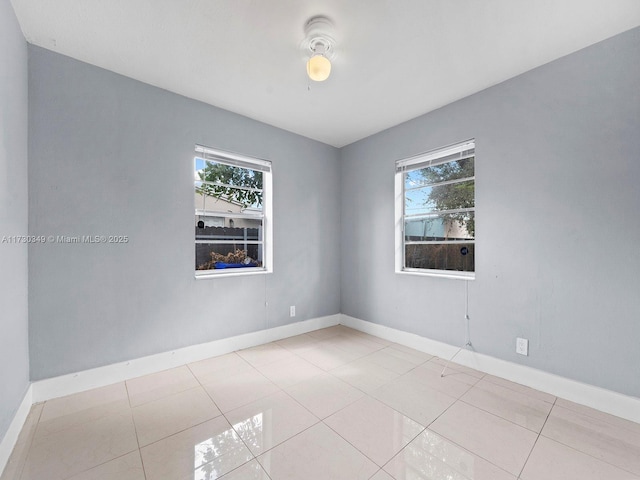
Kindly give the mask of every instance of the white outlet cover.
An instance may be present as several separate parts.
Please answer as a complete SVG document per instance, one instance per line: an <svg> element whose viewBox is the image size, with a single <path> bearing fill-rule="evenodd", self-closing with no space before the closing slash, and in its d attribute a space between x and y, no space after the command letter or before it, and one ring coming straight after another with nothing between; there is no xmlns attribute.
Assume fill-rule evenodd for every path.
<svg viewBox="0 0 640 480"><path fill-rule="evenodd" d="M528 339L520 338L518 337L516 341L516 353L523 355L528 356Z"/></svg>
<svg viewBox="0 0 640 480"><path fill-rule="evenodd" d="M296 313L296 311L295 313L296 307L294 306L290 306L290 317L295 317Z"/></svg>

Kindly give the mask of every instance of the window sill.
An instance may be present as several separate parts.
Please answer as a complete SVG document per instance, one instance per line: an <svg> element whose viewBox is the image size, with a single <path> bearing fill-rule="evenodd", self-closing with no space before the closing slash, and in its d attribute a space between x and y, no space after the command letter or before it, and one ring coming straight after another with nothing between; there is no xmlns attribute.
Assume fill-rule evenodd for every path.
<svg viewBox="0 0 640 480"><path fill-rule="evenodd" d="M464 280L475 280L475 272L462 272L452 271L430 270L406 269L401 270L396 270L396 274L410 275L442 278Z"/></svg>
<svg viewBox="0 0 640 480"><path fill-rule="evenodd" d="M243 268L241 269L222 269L218 271L214 270L204 271L207 273L195 273L195 280L202 280L215 278L232 277L254 275L259 275L272 273L272 271L264 268Z"/></svg>

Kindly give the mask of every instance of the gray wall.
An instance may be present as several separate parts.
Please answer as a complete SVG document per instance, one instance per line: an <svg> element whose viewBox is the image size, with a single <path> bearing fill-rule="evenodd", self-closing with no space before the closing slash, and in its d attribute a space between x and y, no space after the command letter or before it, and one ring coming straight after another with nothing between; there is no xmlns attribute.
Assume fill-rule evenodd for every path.
<svg viewBox="0 0 640 480"><path fill-rule="evenodd" d="M471 338L476 351L630 395L640 396L640 347L640 302L638 274L640 270L640 27L342 149L342 312L357 318L414 333L454 345L464 344L465 281L394 274L394 160L471 138L476 138L476 280L468 283ZM514 354L517 335L530 339L530 357Z"/></svg>
<svg viewBox="0 0 640 480"><path fill-rule="evenodd" d="M28 111L27 88L27 45L19 27L9 0L0 0L0 109L0 239L5 236L27 235L28 229L27 157ZM26 244L0 243L0 442L4 436L29 385L27 259L28 250Z"/></svg>
<svg viewBox="0 0 640 480"><path fill-rule="evenodd" d="M60 244L33 245L29 251L31 379L36 380L316 317L340 313L339 230L339 150L115 74L30 45L29 229L33 235L129 235L128 245ZM273 160L275 248L274 274L194 280L193 160L195 143ZM289 305L296 305L296 318L289 318Z"/></svg>
<svg viewBox="0 0 640 480"><path fill-rule="evenodd" d="M288 323L288 305L297 305L297 321L341 312L459 346L464 340L465 281L398 275L393 272L393 170L394 160L473 137L477 144L477 279L468 283L471 339L479 352L640 397L640 384L635 368L640 362L640 310L635 273L640 270L638 206L640 130L639 66L640 29L636 29L340 150L140 83L36 47L30 47L29 232L35 235L129 235L127 245L32 245L29 250L29 268L31 377L35 380ZM273 160L275 195L275 270L274 274L196 281L193 277L192 160L195 142ZM515 355L515 336L530 338L530 357Z"/></svg>

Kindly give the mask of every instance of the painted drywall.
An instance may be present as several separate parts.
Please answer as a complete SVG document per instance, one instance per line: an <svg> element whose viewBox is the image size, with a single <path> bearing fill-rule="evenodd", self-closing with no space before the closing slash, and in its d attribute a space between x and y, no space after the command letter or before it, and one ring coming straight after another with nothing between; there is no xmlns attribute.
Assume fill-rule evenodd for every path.
<svg viewBox="0 0 640 480"><path fill-rule="evenodd" d="M28 201L27 150L28 146L27 45L8 0L0 0L0 75L0 306L0 442L4 436L24 396L29 384L28 321L28 248L26 243L16 243L12 236L25 236L28 232Z"/></svg>
<svg viewBox="0 0 640 480"><path fill-rule="evenodd" d="M339 151L334 148L109 72L38 47L29 46L30 166L29 233L48 236L127 235L128 244L75 244L51 243L30 246L29 269L31 378L37 380L303 320L339 313ZM274 209L274 271L270 274L198 280L194 279L193 160L195 143L273 161ZM296 317L289 318L289 305L296 305Z"/></svg>
<svg viewBox="0 0 640 480"><path fill-rule="evenodd" d="M471 341L476 351L633 396L640 397L640 348L640 300L639 291L640 186L640 28L636 28L433 112L341 149L342 314L460 346L465 342L465 299L468 286ZM470 281L394 274L394 160L472 138L476 138L476 280ZM528 358L515 354L517 336L530 339Z"/></svg>

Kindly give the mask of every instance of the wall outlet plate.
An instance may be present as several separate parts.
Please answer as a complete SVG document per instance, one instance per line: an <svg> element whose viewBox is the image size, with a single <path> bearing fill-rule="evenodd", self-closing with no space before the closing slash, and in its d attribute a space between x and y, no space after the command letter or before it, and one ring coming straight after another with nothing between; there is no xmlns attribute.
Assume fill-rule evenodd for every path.
<svg viewBox="0 0 640 480"><path fill-rule="evenodd" d="M296 313L296 307L294 306L290 306L290 317L295 317Z"/></svg>
<svg viewBox="0 0 640 480"><path fill-rule="evenodd" d="M528 356L528 339L520 338L518 337L516 340L516 353L523 355Z"/></svg>

